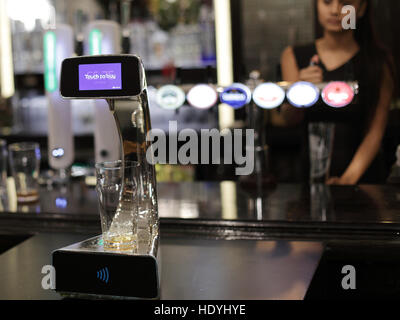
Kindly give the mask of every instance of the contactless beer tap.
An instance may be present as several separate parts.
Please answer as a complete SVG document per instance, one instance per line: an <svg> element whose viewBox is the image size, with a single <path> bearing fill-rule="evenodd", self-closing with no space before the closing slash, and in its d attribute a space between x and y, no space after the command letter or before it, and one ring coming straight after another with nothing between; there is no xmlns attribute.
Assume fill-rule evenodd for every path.
<svg viewBox="0 0 400 320"><path fill-rule="evenodd" d="M126 161L134 161L138 163L142 190L139 191L140 211L136 219L147 219L145 223L150 227L145 229L145 241L140 242L138 233L137 248L128 252L107 250L103 238L100 236L57 250L53 254L53 264L56 269L56 290L62 293L84 295L145 298L159 298L158 253L159 226L155 169L150 157L152 156L151 143L146 141L146 136L151 128L146 80L143 65L140 58L134 55L99 55L69 58L63 61L61 75L61 96L65 98L82 99L103 99L107 101L111 113L115 121L121 144L120 150L121 170L122 175L119 202L117 210L129 210L124 201L130 191L128 181L124 175L124 165ZM88 277L82 278L81 273L95 274L97 266L106 266L96 274L107 274L107 280L112 279L107 288L98 284L98 279ZM72 265L80 266L76 275L73 270Z"/></svg>

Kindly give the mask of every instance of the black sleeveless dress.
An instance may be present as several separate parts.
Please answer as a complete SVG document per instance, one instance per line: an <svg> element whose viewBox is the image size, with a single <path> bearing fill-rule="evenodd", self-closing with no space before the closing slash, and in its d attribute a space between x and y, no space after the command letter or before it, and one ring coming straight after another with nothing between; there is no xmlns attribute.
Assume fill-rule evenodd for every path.
<svg viewBox="0 0 400 320"><path fill-rule="evenodd" d="M359 81L359 93L350 105L346 107L337 109L327 106L321 99L317 104L312 107L305 110L304 133L304 145L306 146L303 150L302 160L305 174L304 178L308 181L309 173L309 156L307 124L311 122L328 122L335 123L335 133L330 172L330 176L335 176L339 177L345 172L362 141L368 129L368 123L375 106L369 102L367 91L369 87L362 75L363 75L362 68L367 67L362 65L361 60L360 50L356 55L340 67L330 71L327 70L323 63L318 64L323 71L323 82L336 81ZM385 173L382 149L358 183L385 183ZM299 70L309 66L311 58L317 53L315 43L307 45L293 47L295 56Z"/></svg>

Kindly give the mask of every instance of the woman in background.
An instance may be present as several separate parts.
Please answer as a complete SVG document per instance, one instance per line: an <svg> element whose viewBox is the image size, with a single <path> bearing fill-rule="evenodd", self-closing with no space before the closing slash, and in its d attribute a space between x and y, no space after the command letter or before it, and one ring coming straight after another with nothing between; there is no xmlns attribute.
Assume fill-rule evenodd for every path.
<svg viewBox="0 0 400 320"><path fill-rule="evenodd" d="M287 105L282 106L280 112L274 111L272 115L272 122L280 126L295 125L301 122L335 122L335 133L330 172L327 184L353 185L362 182L383 182L382 172L379 168L383 161L380 151L381 142L385 132L390 105L394 90L394 84L395 80L394 69L390 56L378 42L375 35L372 20L372 9L369 0L349 0L345 1L339 0L316 0L318 20L323 30L323 36L310 45L285 48L281 56L282 80L291 82L302 81L317 83L332 81L359 81L359 94L353 103L345 108L335 109L321 103L309 109L300 109ZM356 29L345 30L342 26L342 7L346 5L352 5L356 9L357 19ZM308 160L308 146L306 152Z"/></svg>

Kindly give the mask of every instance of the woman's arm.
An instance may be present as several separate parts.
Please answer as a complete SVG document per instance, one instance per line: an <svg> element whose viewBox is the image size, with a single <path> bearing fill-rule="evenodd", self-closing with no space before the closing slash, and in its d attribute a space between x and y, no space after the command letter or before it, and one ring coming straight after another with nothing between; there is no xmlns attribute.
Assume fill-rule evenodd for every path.
<svg viewBox="0 0 400 320"><path fill-rule="evenodd" d="M283 52L281 56L282 79L287 82L308 81L314 83L321 83L323 77L322 70L317 66L312 66L299 70L293 50L293 48L289 46ZM271 121L274 126L293 126L298 124L304 119L304 110L299 108L292 107L287 103L283 103L280 109L271 109Z"/></svg>
<svg viewBox="0 0 400 320"><path fill-rule="evenodd" d="M295 125L301 122L303 118L303 114L302 110L295 108L291 107L288 103L283 103L280 109L272 109L270 115L272 124L279 127L282 127ZM295 82L299 80L299 71L293 50L293 48L289 46L282 53L281 58L281 62L282 80L290 82Z"/></svg>
<svg viewBox="0 0 400 320"><path fill-rule="evenodd" d="M328 184L333 184L350 185L357 184L376 156L379 150L383 136L385 132L392 97L394 89L394 85L393 80L390 74L389 68L385 63L383 74L382 85L380 89L380 95L375 113L369 126L369 129L367 133L348 167L344 173L340 178L334 177L327 181Z"/></svg>

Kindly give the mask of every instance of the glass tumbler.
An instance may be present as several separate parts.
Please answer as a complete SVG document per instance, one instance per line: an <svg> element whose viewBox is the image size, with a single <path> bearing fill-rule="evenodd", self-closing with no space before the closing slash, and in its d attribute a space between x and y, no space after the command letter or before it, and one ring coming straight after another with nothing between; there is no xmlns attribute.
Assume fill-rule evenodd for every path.
<svg viewBox="0 0 400 320"><path fill-rule="evenodd" d="M137 244L137 225L139 200L138 189L138 183L140 176L139 166L138 162L130 161L124 161L124 168L121 161L116 161L112 162L104 162L96 164L96 189L98 198L102 232L103 242L104 249L128 251L135 251Z"/></svg>
<svg viewBox="0 0 400 320"><path fill-rule="evenodd" d="M333 146L333 141L335 129L335 125L331 123L325 123L319 122L317 123L309 123L308 127L309 141L310 163L310 183L325 183L327 177L330 169L331 157L332 150Z"/></svg>
<svg viewBox="0 0 400 320"><path fill-rule="evenodd" d="M39 186L38 182L41 156L39 144L34 142L23 142L21 143L16 143L9 145L8 149L9 151L9 161L11 173L14 179L15 183L17 198L18 202L23 203L36 201L39 197Z"/></svg>

